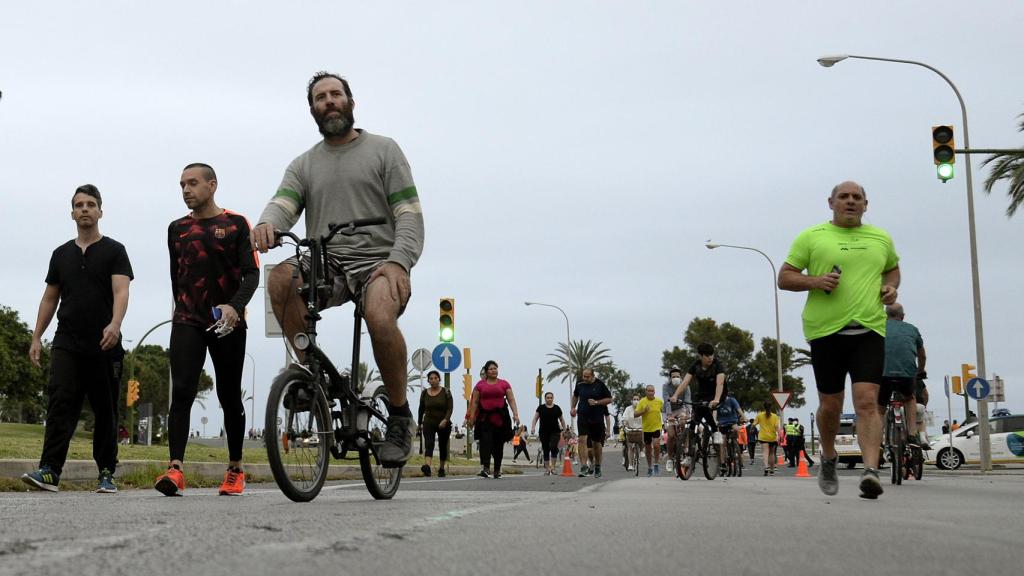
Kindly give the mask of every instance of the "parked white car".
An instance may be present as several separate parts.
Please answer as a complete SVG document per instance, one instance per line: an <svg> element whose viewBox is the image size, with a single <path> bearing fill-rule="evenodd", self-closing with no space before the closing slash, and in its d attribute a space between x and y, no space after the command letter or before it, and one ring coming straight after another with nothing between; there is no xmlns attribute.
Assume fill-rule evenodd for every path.
<svg viewBox="0 0 1024 576"><path fill-rule="evenodd" d="M980 463L980 447L978 422L974 422L960 428L952 433L952 447L948 434L929 437L932 450L926 451L926 463L933 464L940 469L959 469L964 463L973 464ZM989 419L990 432L991 458L993 463L1015 463L1024 464L1024 415L1009 415Z"/></svg>

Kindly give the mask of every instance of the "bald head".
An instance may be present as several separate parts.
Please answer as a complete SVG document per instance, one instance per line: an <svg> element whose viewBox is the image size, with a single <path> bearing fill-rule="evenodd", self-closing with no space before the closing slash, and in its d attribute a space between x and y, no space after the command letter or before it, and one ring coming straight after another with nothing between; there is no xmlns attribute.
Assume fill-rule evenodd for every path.
<svg viewBox="0 0 1024 576"><path fill-rule="evenodd" d="M862 197L866 199L866 192L863 186L853 181L844 181L834 187L831 193L830 198L834 199L840 192L849 191L859 191Z"/></svg>
<svg viewBox="0 0 1024 576"><path fill-rule="evenodd" d="M900 320L904 318L904 309L902 305L898 303L894 303L886 306L886 312L888 317L894 319L900 319Z"/></svg>

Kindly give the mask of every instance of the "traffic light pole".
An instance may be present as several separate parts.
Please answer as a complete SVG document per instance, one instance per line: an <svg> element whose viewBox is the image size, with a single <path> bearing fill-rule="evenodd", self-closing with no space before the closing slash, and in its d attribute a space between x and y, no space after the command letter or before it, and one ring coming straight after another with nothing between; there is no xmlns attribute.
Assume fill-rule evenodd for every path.
<svg viewBox="0 0 1024 576"><path fill-rule="evenodd" d="M135 353L149 335L159 327L172 322L171 318L155 325L148 330L133 348L129 360L129 375L128 380L134 380L135 360ZM135 435L132 427L134 424L134 406L128 410L129 440L131 442Z"/></svg>

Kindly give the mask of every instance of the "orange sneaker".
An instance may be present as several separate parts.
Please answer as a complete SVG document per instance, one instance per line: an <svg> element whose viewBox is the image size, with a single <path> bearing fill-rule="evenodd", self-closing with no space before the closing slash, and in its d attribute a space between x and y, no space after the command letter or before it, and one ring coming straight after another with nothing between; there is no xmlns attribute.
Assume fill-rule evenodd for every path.
<svg viewBox="0 0 1024 576"><path fill-rule="evenodd" d="M179 468L170 467L167 472L159 477L155 483L154 488L166 496L181 496L186 486L185 479L183 472Z"/></svg>
<svg viewBox="0 0 1024 576"><path fill-rule="evenodd" d="M245 474L240 468L229 468L226 471L224 480L220 487L219 492L220 495L242 495L245 485Z"/></svg>

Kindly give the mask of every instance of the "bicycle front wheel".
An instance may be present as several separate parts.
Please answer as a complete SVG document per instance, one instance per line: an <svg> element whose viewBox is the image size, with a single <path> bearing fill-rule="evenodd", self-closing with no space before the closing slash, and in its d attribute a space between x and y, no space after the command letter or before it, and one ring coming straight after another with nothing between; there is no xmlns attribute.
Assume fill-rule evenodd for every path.
<svg viewBox="0 0 1024 576"><path fill-rule="evenodd" d="M289 368L276 377L269 393L265 416L265 441L270 467L277 485L288 498L297 502L308 502L318 495L326 479L330 456L330 446L333 440L333 433L329 407L322 389L308 372L299 368Z"/></svg>
<svg viewBox="0 0 1024 576"><path fill-rule="evenodd" d="M720 464L720 458L718 452L718 446L709 440L708 435L703 435L701 441L701 445L703 456L702 461L704 477L708 480L714 480L717 476Z"/></svg>
<svg viewBox="0 0 1024 576"><path fill-rule="evenodd" d="M688 480L692 475L695 457L694 451L692 447L694 444L690 431L686 431L682 434L677 434L676 454L677 456L675 464L676 472L677 477L684 481Z"/></svg>
<svg viewBox="0 0 1024 576"><path fill-rule="evenodd" d="M368 426L370 445L365 448L359 449L359 459L362 476L369 493L376 499L391 499L397 492L401 478L402 468L386 468L382 466L377 453L377 448L384 440L387 427L387 417L389 413L389 402L385 387L381 386L376 389L371 398L374 409L385 417L383 419L371 412L369 416Z"/></svg>

